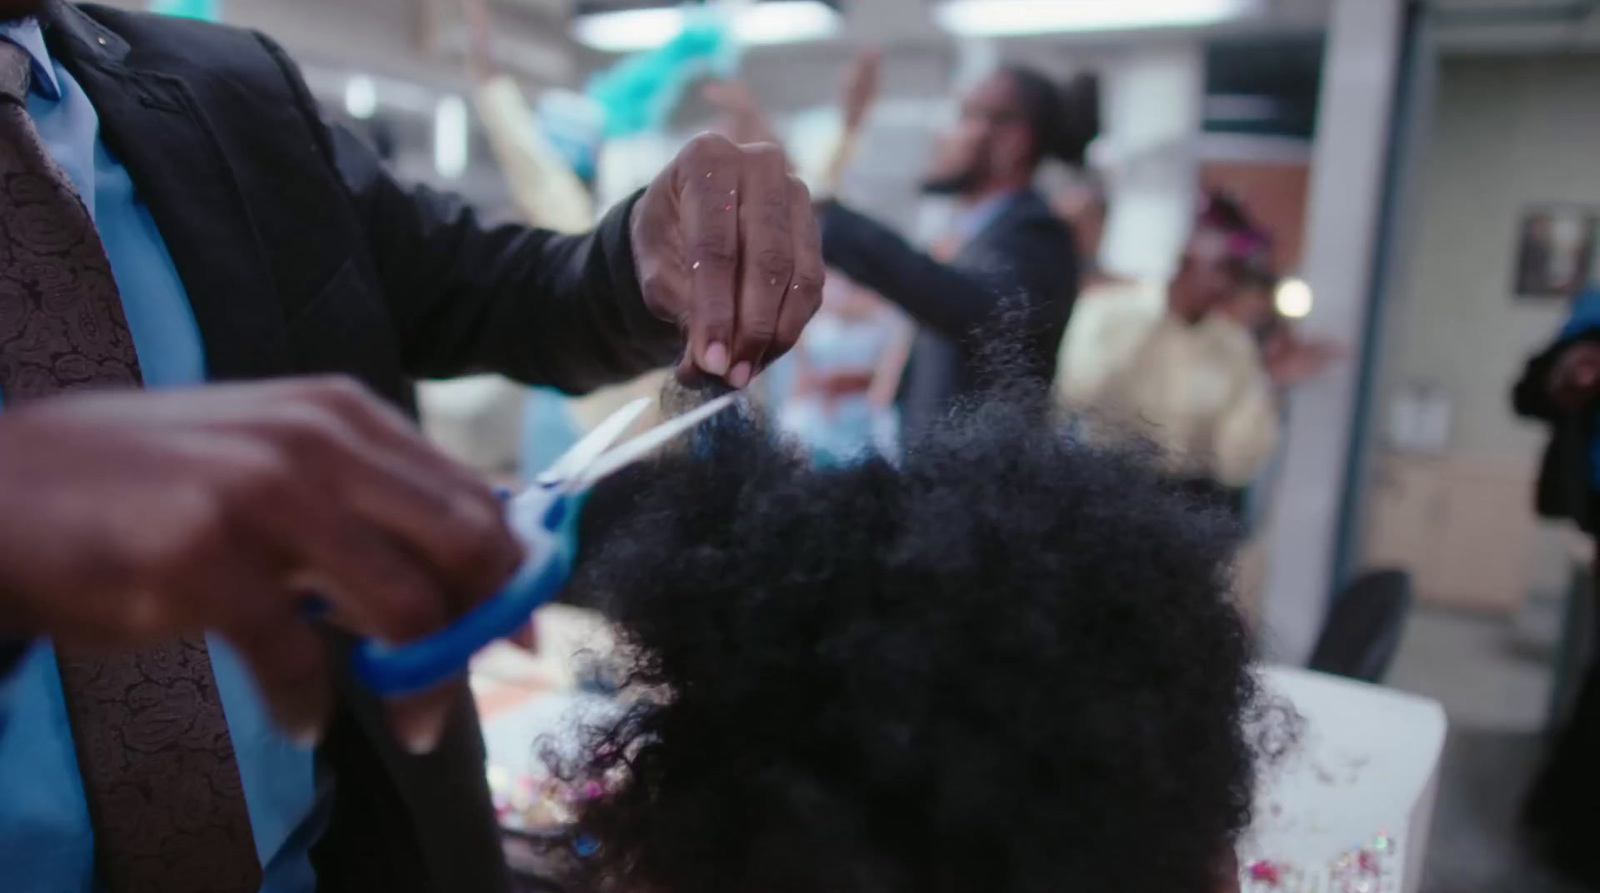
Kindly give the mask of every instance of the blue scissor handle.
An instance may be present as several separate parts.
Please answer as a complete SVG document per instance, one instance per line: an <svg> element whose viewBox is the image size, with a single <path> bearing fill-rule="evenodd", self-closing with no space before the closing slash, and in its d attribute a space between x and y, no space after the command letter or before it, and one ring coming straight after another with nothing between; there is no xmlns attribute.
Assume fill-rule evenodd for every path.
<svg viewBox="0 0 1600 893"><path fill-rule="evenodd" d="M529 556L506 585L495 595L442 630L426 638L399 647L373 639L362 639L352 657L352 667L358 679L372 692L381 696L400 696L426 690L462 674L477 651L527 625L532 612L560 594L570 577L574 552L577 499L567 494L556 494L537 504L537 518L527 518L530 505L511 503L513 526L526 542Z"/></svg>

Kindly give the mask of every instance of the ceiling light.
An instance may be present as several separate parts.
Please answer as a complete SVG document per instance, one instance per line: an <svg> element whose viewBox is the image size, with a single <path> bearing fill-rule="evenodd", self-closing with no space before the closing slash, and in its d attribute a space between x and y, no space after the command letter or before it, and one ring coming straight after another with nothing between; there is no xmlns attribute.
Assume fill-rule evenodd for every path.
<svg viewBox="0 0 1600 893"><path fill-rule="evenodd" d="M1085 0L946 0L935 9L935 17L940 26L951 33L963 36L999 36L1203 26L1239 17L1253 10L1257 0Z"/></svg>
<svg viewBox="0 0 1600 893"><path fill-rule="evenodd" d="M731 34L736 43L747 46L802 42L825 39L838 33L839 15L834 8L822 0L765 0L733 8ZM651 7L580 14L573 24L574 39L594 49L617 53L643 51L660 47L680 34L689 18L682 7Z"/></svg>
<svg viewBox="0 0 1600 893"><path fill-rule="evenodd" d="M1275 304L1278 311L1282 316L1292 319L1300 319L1310 315L1314 301L1314 296L1311 287L1303 280L1289 276L1280 282L1275 295Z"/></svg>
<svg viewBox="0 0 1600 893"><path fill-rule="evenodd" d="M464 100L459 96L450 95L440 100L435 108L434 123L434 164L437 174L447 179L458 179L465 173L469 162L470 142L468 111Z"/></svg>
<svg viewBox="0 0 1600 893"><path fill-rule="evenodd" d="M378 106L377 86L371 77L364 75L356 75L347 80L344 92L344 107L350 117L359 120L366 120L375 116Z"/></svg>

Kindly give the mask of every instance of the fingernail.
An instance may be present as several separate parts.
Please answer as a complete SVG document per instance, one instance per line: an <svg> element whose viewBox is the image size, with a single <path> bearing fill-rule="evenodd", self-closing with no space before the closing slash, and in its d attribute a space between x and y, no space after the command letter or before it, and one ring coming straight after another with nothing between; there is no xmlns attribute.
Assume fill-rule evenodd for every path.
<svg viewBox="0 0 1600 893"><path fill-rule="evenodd" d="M727 375L730 360L727 348L721 342L714 342L706 349L702 361L705 371L713 375L722 376Z"/></svg>
<svg viewBox="0 0 1600 893"><path fill-rule="evenodd" d="M753 368L749 362L741 362L732 369L728 376L728 383L737 389L745 388L751 380Z"/></svg>

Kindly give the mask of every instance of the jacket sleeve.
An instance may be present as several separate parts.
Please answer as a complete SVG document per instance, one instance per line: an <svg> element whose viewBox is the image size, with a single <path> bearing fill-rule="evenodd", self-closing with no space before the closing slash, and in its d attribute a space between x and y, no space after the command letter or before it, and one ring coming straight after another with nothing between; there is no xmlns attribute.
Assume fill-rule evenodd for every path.
<svg viewBox="0 0 1600 893"><path fill-rule="evenodd" d="M5 729L12 709L17 675L34 646L34 641L9 637L0 637L0 732Z"/></svg>
<svg viewBox="0 0 1600 893"><path fill-rule="evenodd" d="M917 250L892 230L837 203L827 203L820 210L825 261L902 308L919 323L952 340L961 340L986 323L1003 303L1021 297L1037 303L1056 295L1066 295L1065 306L1050 308L1063 324L1076 296L1077 273L1072 259L1071 238L1062 226L1030 223L1017 229L1002 251L992 248L972 256L971 269L958 269L941 263ZM1064 288L1060 282L1063 277L1072 285Z"/></svg>
<svg viewBox="0 0 1600 893"><path fill-rule="evenodd" d="M489 226L462 199L421 187L401 185L373 152L345 129L323 125L301 75L281 49L264 37L262 42L276 55L344 185L367 240L377 277L400 335L405 369L416 378L443 378L493 371L529 384L553 386L569 393L583 393L671 363L681 351L681 337L673 324L656 318L645 306L635 271L629 223L635 197L612 210L591 233L570 236L517 225Z"/></svg>

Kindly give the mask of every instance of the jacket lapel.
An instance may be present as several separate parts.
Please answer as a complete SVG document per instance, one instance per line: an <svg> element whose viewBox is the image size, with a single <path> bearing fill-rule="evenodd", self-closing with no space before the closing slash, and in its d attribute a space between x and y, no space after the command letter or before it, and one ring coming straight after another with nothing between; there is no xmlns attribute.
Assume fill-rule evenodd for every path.
<svg viewBox="0 0 1600 893"><path fill-rule="evenodd" d="M267 259L227 159L185 82L170 74L140 70L130 65L128 43L70 4L53 0L44 15L52 53L77 79L99 114L102 140L128 170L140 199L149 207L182 280L202 334L211 380L267 377L293 371L286 326Z"/></svg>

